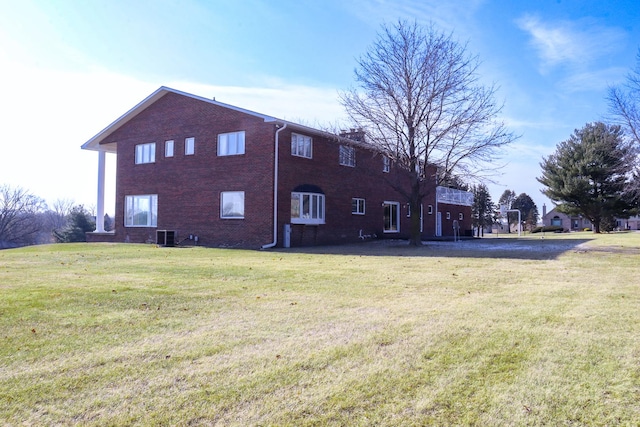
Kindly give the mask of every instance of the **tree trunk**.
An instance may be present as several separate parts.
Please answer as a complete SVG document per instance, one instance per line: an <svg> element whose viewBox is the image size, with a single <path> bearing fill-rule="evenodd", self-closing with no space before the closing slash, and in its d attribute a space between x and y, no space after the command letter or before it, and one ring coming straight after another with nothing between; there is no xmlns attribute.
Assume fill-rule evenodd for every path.
<svg viewBox="0 0 640 427"><path fill-rule="evenodd" d="M410 211L411 215L410 220L410 231L409 246L422 246L422 241L420 229L421 215L421 202L422 200L419 192L419 188L414 187L412 190L412 195L409 204Z"/></svg>

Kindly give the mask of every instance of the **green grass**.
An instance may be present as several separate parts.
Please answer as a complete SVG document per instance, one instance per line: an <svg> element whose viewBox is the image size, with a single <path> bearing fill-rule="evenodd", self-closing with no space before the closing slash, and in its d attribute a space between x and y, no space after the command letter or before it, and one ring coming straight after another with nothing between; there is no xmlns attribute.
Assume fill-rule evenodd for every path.
<svg viewBox="0 0 640 427"><path fill-rule="evenodd" d="M223 425L227 426L396 425L637 425L640 411L640 232L603 235L573 233L485 239L459 243L433 243L419 249L392 242L369 242L360 245L259 252L197 248L158 248L146 245L69 244L0 251L0 425Z"/></svg>

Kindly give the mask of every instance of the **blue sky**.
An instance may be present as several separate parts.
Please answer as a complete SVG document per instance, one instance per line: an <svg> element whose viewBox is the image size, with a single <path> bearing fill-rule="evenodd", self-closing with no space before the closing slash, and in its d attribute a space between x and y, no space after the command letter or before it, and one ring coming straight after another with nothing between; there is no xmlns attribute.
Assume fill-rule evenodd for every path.
<svg viewBox="0 0 640 427"><path fill-rule="evenodd" d="M504 103L501 119L520 138L504 152L505 168L489 187L495 202L506 188L531 195L541 212L545 199L535 178L540 175L539 163L577 128L607 117L606 87L621 83L634 65L640 42L640 8L636 1L546 0L525 1L459 0L447 2L440 0L324 0L146 1L142 0L76 1L0 0L0 62L2 93L0 104L0 183L23 187L51 203L58 199L70 199L88 206L96 205L97 153L80 150L80 145L162 85L315 127L344 123L345 114L338 100L338 92L353 86L356 61L373 42L383 23L392 24L403 18L426 24L430 23L466 45L469 53L480 56L482 81L499 86L497 100ZM113 177L113 159L109 155L108 174ZM113 200L107 200L107 211L113 214ZM107 185L108 198L113 198L113 185Z"/></svg>

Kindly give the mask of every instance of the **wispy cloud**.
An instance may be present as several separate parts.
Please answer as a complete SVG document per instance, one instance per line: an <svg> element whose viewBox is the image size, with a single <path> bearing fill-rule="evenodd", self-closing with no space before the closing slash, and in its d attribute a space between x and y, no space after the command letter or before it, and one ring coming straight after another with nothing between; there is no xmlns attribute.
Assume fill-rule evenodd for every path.
<svg viewBox="0 0 640 427"><path fill-rule="evenodd" d="M449 31L454 31L464 37L468 37L464 33L465 28L469 25L475 13L486 0L464 0L445 2L438 0L358 0L353 0L343 3L343 7L353 15L365 22L378 27L380 23L389 21L391 17L403 19L432 22L442 29Z"/></svg>
<svg viewBox="0 0 640 427"><path fill-rule="evenodd" d="M628 69L621 67L612 67L599 70L582 72L571 75L560 83L560 86L564 93L573 93L583 91L600 91L604 90L611 85L624 79Z"/></svg>
<svg viewBox="0 0 640 427"><path fill-rule="evenodd" d="M584 66L609 53L616 48L627 35L622 29L601 26L595 19L585 18L574 21L543 22L539 17L532 15L525 15L516 21L517 25L531 36L531 43L537 52L541 60L541 72L545 72L554 67L562 65Z"/></svg>

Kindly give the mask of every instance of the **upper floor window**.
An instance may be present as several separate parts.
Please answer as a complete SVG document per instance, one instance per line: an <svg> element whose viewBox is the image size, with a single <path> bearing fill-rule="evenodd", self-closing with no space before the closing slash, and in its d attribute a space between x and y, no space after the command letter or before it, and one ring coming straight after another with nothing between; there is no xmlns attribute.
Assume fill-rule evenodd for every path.
<svg viewBox="0 0 640 427"><path fill-rule="evenodd" d="M383 172L388 173L390 170L390 158L385 155L384 154L382 158L383 160Z"/></svg>
<svg viewBox="0 0 640 427"><path fill-rule="evenodd" d="M124 218L126 227L157 227L157 213L158 205L156 193L151 195L133 195L125 197L125 207Z"/></svg>
<svg viewBox="0 0 640 427"><path fill-rule="evenodd" d="M218 143L217 152L218 156L236 155L245 154L245 131L236 131L238 132L224 133L218 135Z"/></svg>
<svg viewBox="0 0 640 427"><path fill-rule="evenodd" d="M231 191L229 192L221 192L221 218L232 219L244 219L244 211L245 193L242 191Z"/></svg>
<svg viewBox="0 0 640 427"><path fill-rule="evenodd" d="M298 156L308 158L312 158L312 141L311 137L298 134L292 133L291 150L291 155Z"/></svg>
<svg viewBox="0 0 640 427"><path fill-rule="evenodd" d="M325 198L324 194L312 193L291 192L291 223L302 224L324 224L325 212Z"/></svg>
<svg viewBox="0 0 640 427"><path fill-rule="evenodd" d="M428 214L431 215L433 214L433 207L432 205L428 205Z"/></svg>
<svg viewBox="0 0 640 427"><path fill-rule="evenodd" d="M357 215L364 215L365 213L365 199L359 198L352 198L352 214Z"/></svg>
<svg viewBox="0 0 640 427"><path fill-rule="evenodd" d="M148 143L144 144L139 144L135 146L135 164L154 163L155 161L155 143Z"/></svg>
<svg viewBox="0 0 640 427"><path fill-rule="evenodd" d="M339 164L347 166L355 167L356 162L355 161L355 147L341 145L339 148Z"/></svg>
<svg viewBox="0 0 640 427"><path fill-rule="evenodd" d="M172 140L168 140L166 141L165 142L165 157L173 157L174 155L174 141Z"/></svg>
<svg viewBox="0 0 640 427"><path fill-rule="evenodd" d="M195 138L193 137L189 137L185 139L185 155L194 155L195 151Z"/></svg>

